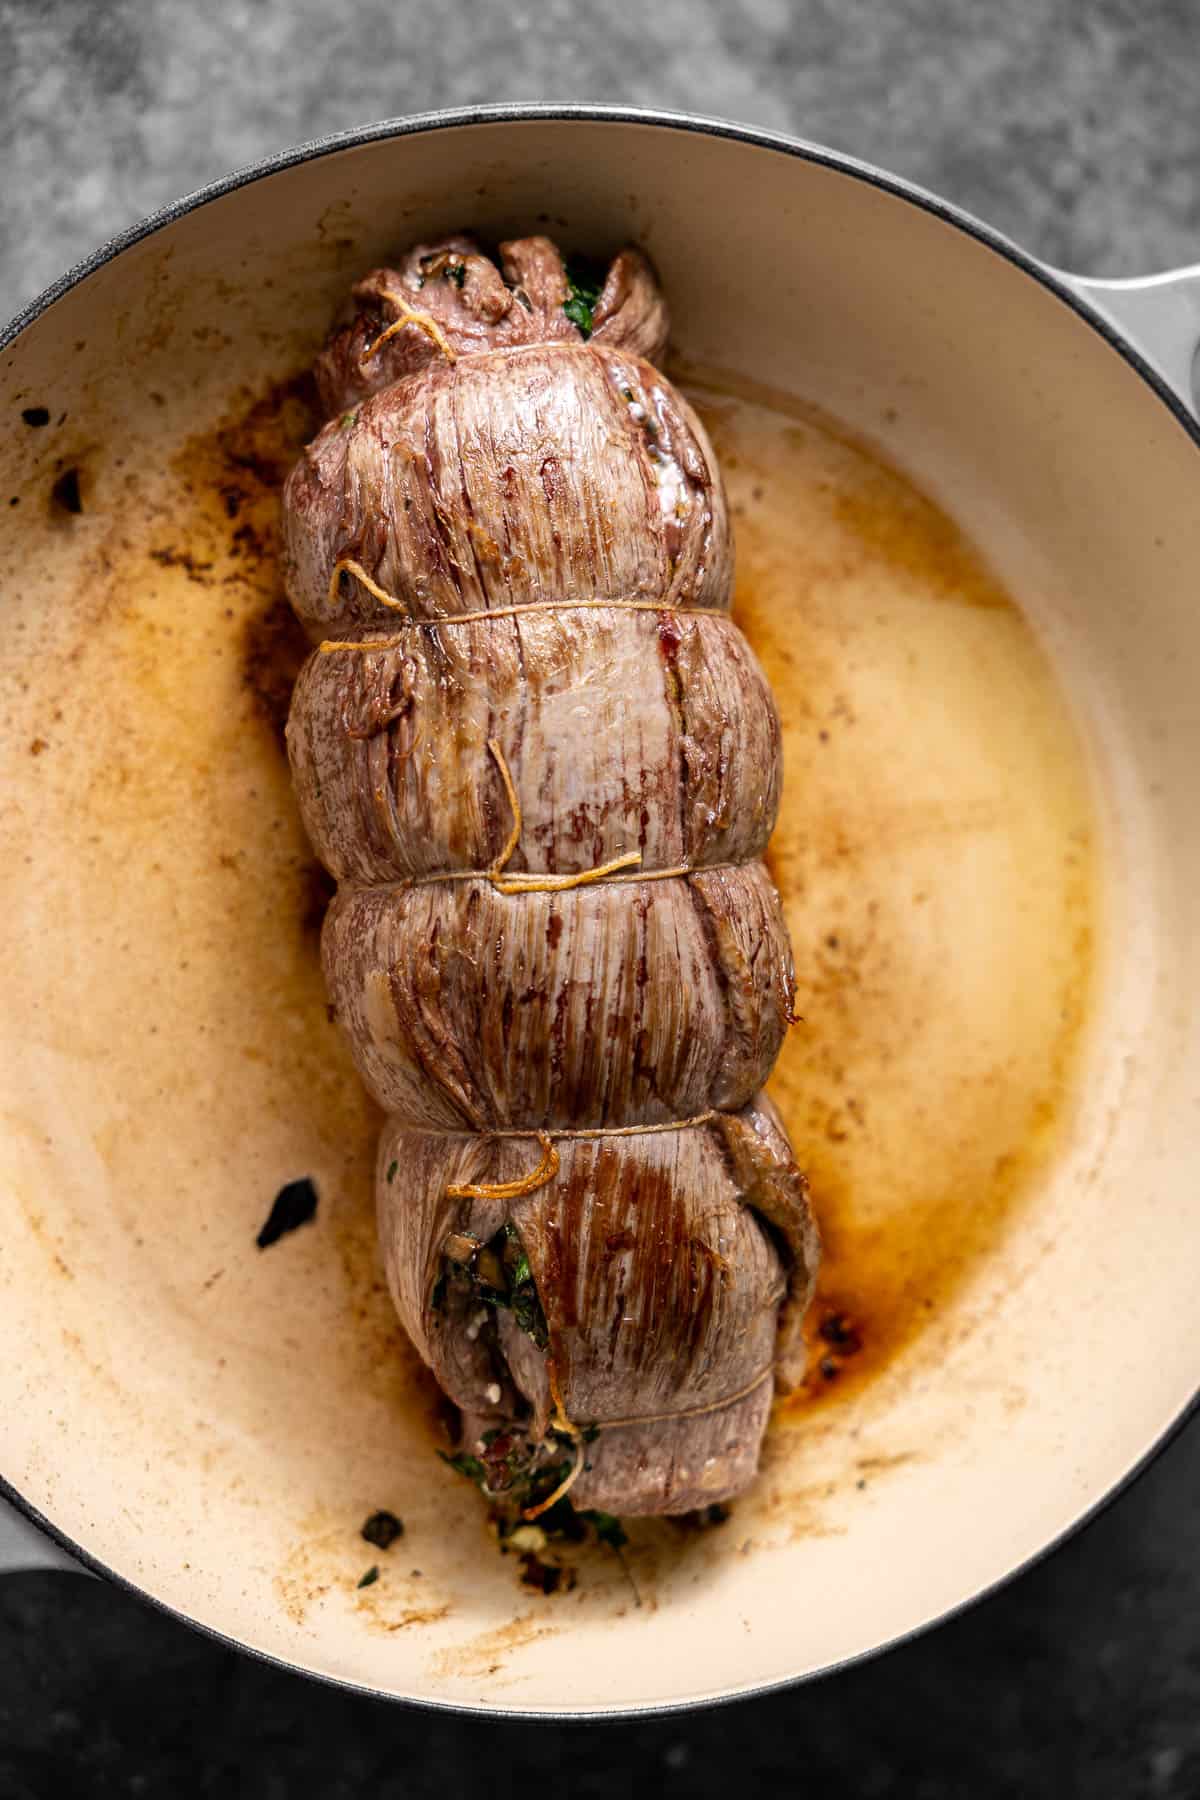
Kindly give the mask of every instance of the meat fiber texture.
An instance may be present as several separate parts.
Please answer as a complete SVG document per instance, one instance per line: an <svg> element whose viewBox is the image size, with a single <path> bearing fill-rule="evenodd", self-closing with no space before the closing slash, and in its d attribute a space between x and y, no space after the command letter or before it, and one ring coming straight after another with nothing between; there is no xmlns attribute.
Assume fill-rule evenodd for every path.
<svg viewBox="0 0 1200 1800"><path fill-rule="evenodd" d="M665 302L647 260L627 248L582 302L556 247L540 236L500 245L496 262L464 234L420 245L359 283L315 370L327 421L289 477L283 501L290 600L317 644L296 684L287 735L298 801L314 848L339 884L322 936L327 986L365 1083L388 1116L378 1153L379 1230L390 1287L406 1330L463 1416L466 1452L519 1441L532 1456L566 1457L575 1504L623 1514L683 1512L734 1496L753 1479L773 1393L798 1381L819 1245L803 1178L763 1088L789 1024L792 956L777 895L761 860L780 801L780 728L769 685L730 613L732 543L720 475L700 421L656 366L668 334ZM516 1245L535 1317L506 1299L480 1247Z"/></svg>

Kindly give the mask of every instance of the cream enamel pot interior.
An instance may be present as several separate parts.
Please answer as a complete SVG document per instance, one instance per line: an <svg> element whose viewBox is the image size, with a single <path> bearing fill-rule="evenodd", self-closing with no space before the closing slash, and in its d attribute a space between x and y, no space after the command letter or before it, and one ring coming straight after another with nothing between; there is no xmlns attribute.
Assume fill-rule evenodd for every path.
<svg viewBox="0 0 1200 1800"><path fill-rule="evenodd" d="M1200 1382L1191 1300L1200 1252L1198 829L1200 461L1188 397L1200 308L1200 270L1143 283L1091 284L1053 273L934 199L827 152L714 122L587 109L518 108L405 121L309 147L185 201L101 252L15 322L4 348L4 737L3 1131L0 1135L0 1465L13 1511L0 1525L0 1563L91 1565L204 1628L304 1672L432 1705L558 1716L665 1709L766 1689L868 1653L944 1616L1044 1551L1123 1483L1189 1408ZM638 1608L616 1563L552 1601L523 1589L484 1535L477 1497L438 1464L374 1268L365 1216L344 1229L326 1201L315 1227L260 1255L252 1241L281 1168L315 1168L328 1195L373 1128L361 1106L341 1148L298 1042L321 999L310 947L271 954L270 917L287 904L234 838L250 816L293 832L282 762L247 799L210 721L237 669L221 623L270 572L241 573L213 484L211 445L254 472L254 400L304 366L350 279L402 242L464 221L497 238L548 217L569 243L643 243L661 270L685 358L811 401L876 442L963 526L1036 626L1085 735L1101 836L1101 923L1082 1073L1062 1140L1020 1217L921 1342L818 1428L777 1432L762 1482L728 1526L663 1557ZM365 1592L355 1578L380 1555L356 1538L364 1513L386 1503L406 1518L401 1565ZM182 548L173 523L192 506L208 523Z"/></svg>

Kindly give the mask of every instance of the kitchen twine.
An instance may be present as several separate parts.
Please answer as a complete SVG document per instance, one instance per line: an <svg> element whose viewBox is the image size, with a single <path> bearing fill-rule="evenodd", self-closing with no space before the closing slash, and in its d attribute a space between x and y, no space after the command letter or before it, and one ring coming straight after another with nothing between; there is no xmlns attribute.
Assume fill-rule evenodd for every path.
<svg viewBox="0 0 1200 1800"><path fill-rule="evenodd" d="M396 316L365 348L357 360L361 372L391 338L411 326L426 335L450 366L459 358L434 315L413 307L405 297L391 288L380 290L379 298L395 308ZM443 620L417 620L408 615L407 622L414 624L462 623L523 613L619 606L627 609L659 612L677 610L657 602L611 602L593 601L538 603L529 606L496 608L462 614ZM353 574L382 606L407 614L406 605L383 589L355 559L341 557L334 565L327 593L331 605L338 598L338 585L342 572ZM392 647L399 639L370 642L348 641L325 641L319 646L322 653L343 650L360 651ZM692 607L684 610L729 618L728 609Z"/></svg>
<svg viewBox="0 0 1200 1800"><path fill-rule="evenodd" d="M386 328L359 356L358 365L361 371L376 356L386 342L405 328L413 326L425 334L451 365L457 361L457 353L450 344L437 321L431 314L414 308L400 295L391 289L381 289L379 297L396 307L397 317Z"/></svg>
<svg viewBox="0 0 1200 1800"><path fill-rule="evenodd" d="M427 336L449 365L456 364L460 354L452 346L435 317L431 314L413 307L404 297L393 289L380 289L377 297L395 307L397 316L363 351L358 358L358 369L363 371L391 338L411 326ZM582 342L546 340L539 343L511 345L510 350L533 348L556 351L582 349ZM458 265L460 269L465 267L466 256L462 256Z"/></svg>
<svg viewBox="0 0 1200 1800"><path fill-rule="evenodd" d="M581 599L537 602L476 610L433 618L418 618L409 612L405 603L384 590L355 559L344 557L334 563L327 591L327 603L332 607L340 597L338 584L343 573L349 574L359 581L380 604L403 615L403 623L410 627L431 628L530 614L583 610L638 611L657 613L679 613L689 616L714 616L733 622L728 608L673 605L666 601L627 599ZM358 652L393 648L405 641L403 635L379 639L325 640L318 645L321 654L341 651Z"/></svg>
<svg viewBox="0 0 1200 1800"><path fill-rule="evenodd" d="M402 1130L418 1132L426 1136L502 1139L531 1139L537 1141L542 1151L542 1158L538 1165L523 1176L501 1183L468 1183L448 1185L444 1191L449 1198L505 1199L523 1197L549 1184L559 1174L560 1162L554 1141L628 1138L700 1128L720 1116L714 1108L687 1119L621 1127L602 1127L548 1130L528 1128L485 1128L480 1131L454 1131L401 1126Z"/></svg>
<svg viewBox="0 0 1200 1800"><path fill-rule="evenodd" d="M533 892L561 892L600 882L649 882L691 875L721 872L745 865L728 860L702 865L683 863L658 869L643 869L641 851L628 852L585 871L571 874L526 871L505 875L504 870L519 841L523 822L522 811L511 772L497 740L489 739L486 745L499 770L514 821L500 855L486 869L444 870L392 883L367 884L372 891L400 891L428 885L466 881L489 881L495 890L505 896ZM351 732L353 738L362 739L367 733Z"/></svg>
<svg viewBox="0 0 1200 1800"><path fill-rule="evenodd" d="M496 863L486 870L443 871L388 886L405 887L427 885L447 881L489 879L498 892L505 894L539 891L565 891L605 879L642 882L669 879L694 873L719 871L742 865L727 861L701 866L683 863L656 870L641 869L641 852L632 852L577 875L522 873L500 878L500 873L516 846L521 831L521 811L512 778L496 740L488 740L488 748L497 762L514 817L510 840ZM471 612L437 620L420 620L407 615L405 623L419 628L538 613L586 610L669 612L682 610L690 614L731 619L727 611L717 608L672 608L656 602L590 600L536 603ZM342 651L361 652L394 648L405 640L401 637L371 640L324 640L319 647L320 654ZM401 603L392 599L354 562L344 560L335 565L332 587L343 568L357 575L385 604L400 607ZM349 731L349 737L358 740L373 736L375 731ZM389 715L377 728L382 729L395 715ZM636 873L623 872L636 867Z"/></svg>
<svg viewBox="0 0 1200 1800"><path fill-rule="evenodd" d="M702 1127L720 1116L717 1110L711 1109L690 1118L659 1123L620 1127L564 1128L552 1131L514 1128L491 1128L481 1133L408 1127L400 1128L445 1137L512 1139L534 1139L542 1146L542 1161L524 1176L497 1184L449 1184L444 1191L451 1198L513 1199L530 1194L553 1180L560 1170L560 1159L554 1147L555 1140L581 1140L637 1137ZM705 1416L725 1409L748 1397L773 1375L773 1360L741 1388L712 1402L671 1412L593 1421L585 1429L589 1433ZM584 1430L568 1418L558 1385L553 1356L546 1355L553 1408L554 1429L573 1439L575 1456L568 1474L544 1500L522 1512L522 1517L531 1521L564 1497L582 1471L585 1442Z"/></svg>
<svg viewBox="0 0 1200 1800"><path fill-rule="evenodd" d="M497 740L489 739L487 747L497 765L513 816L509 835L496 861L485 871L452 871L419 878L414 886L449 880L488 879L501 894L541 891L564 891L604 880L642 881L666 879L698 872L692 864L682 864L659 870L641 871L641 851L631 852L577 875L522 874L505 877L502 872L520 840L523 816L512 775ZM564 1129L554 1131L504 1128L480 1133L441 1132L437 1135L535 1140L543 1150L540 1162L523 1176L501 1183L451 1183L444 1190L449 1198L513 1199L527 1196L553 1181L561 1168L555 1141L636 1137L701 1127L718 1117L711 1109L687 1119L647 1125ZM381 605L404 614L406 626L440 627L529 614L587 610L674 612L731 619L727 609L711 607L674 608L664 602L583 600L535 603L474 611L426 621L409 615L404 604L381 587L355 559L341 557L334 565L328 589L329 604L335 604L342 573L354 576ZM740 1389L713 1402L672 1412L592 1422L588 1429L596 1432L705 1416L725 1409L754 1394L774 1373L772 1361ZM521 1514L531 1522L564 1498L582 1471L585 1445L581 1429L566 1416L552 1361L548 1359L556 1427L574 1440L575 1457L569 1473L546 1498ZM456 356L431 316L418 313L393 292L382 296L396 306L399 315L362 355L360 367L366 364L390 337L411 324L424 331L452 362ZM383 639L322 641L318 653L362 653L393 648L405 641L403 635ZM709 867L720 870L736 865L724 863Z"/></svg>
<svg viewBox="0 0 1200 1800"><path fill-rule="evenodd" d="M732 1394L716 1402L667 1413L594 1422L587 1429L592 1432L669 1422L678 1419L699 1417L722 1410L750 1396L774 1374L773 1362L762 1369L750 1382ZM565 1419L559 1403L557 1410L561 1421L557 1428L568 1432L574 1439L574 1461L568 1474L547 1497L532 1507L522 1510L521 1517L531 1522L566 1495L583 1469L586 1443L578 1428Z"/></svg>

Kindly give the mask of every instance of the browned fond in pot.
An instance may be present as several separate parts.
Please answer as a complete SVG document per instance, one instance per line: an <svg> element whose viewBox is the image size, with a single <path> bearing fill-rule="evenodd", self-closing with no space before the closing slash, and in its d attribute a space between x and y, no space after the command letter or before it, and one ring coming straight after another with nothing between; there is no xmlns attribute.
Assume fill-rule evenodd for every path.
<svg viewBox="0 0 1200 1800"><path fill-rule="evenodd" d="M719 474L699 420L652 364L666 343L666 308L649 264L631 249L612 262L586 333L563 308L571 293L558 249L541 237L500 246L499 266L461 235L423 246L360 283L316 370L329 420L288 479L284 505L289 595L319 644L297 682L287 736L302 813L316 850L340 884L322 939L328 986L367 1086L389 1115L379 1150L380 1231L391 1288L404 1325L463 1415L465 1448L474 1454L496 1433L571 1461L575 1502L621 1513L682 1511L735 1494L753 1477L774 1381L793 1382L804 1363L799 1327L815 1275L818 1245L802 1177L762 1087L781 1046L792 995L791 953L776 894L761 860L779 803L779 723L751 649L728 617L733 553ZM488 1302L479 1249L507 1227L536 1287L539 1318Z"/></svg>

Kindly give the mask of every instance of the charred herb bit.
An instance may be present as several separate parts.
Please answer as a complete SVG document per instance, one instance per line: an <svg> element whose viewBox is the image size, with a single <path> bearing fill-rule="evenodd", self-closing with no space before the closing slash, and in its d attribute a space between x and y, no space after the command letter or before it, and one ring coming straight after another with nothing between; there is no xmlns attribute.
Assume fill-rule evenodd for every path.
<svg viewBox="0 0 1200 1800"><path fill-rule="evenodd" d="M318 1193L311 1178L306 1177L286 1184L279 1190L267 1219L257 1235L256 1242L260 1250L270 1246L286 1235L314 1219L318 1203Z"/></svg>
<svg viewBox="0 0 1200 1800"><path fill-rule="evenodd" d="M398 1169L398 1161L393 1158L388 1167L386 1173L386 1180L388 1184L391 1184Z"/></svg>
<svg viewBox="0 0 1200 1800"><path fill-rule="evenodd" d="M372 1565L362 1576L355 1586L360 1590L373 1585L378 1581L380 1572L377 1565Z"/></svg>
<svg viewBox="0 0 1200 1800"><path fill-rule="evenodd" d="M569 1593L576 1585L575 1569L541 1561L536 1552L526 1551L520 1557L522 1572L520 1579L523 1584L549 1596L562 1589Z"/></svg>
<svg viewBox="0 0 1200 1800"><path fill-rule="evenodd" d="M566 263L566 276L569 292L563 307L564 314L578 328L585 339L589 338L594 328L594 313L603 288L603 275L597 266L582 258L572 257Z"/></svg>
<svg viewBox="0 0 1200 1800"><path fill-rule="evenodd" d="M21 417L25 425L34 428L46 427L50 422L50 412L45 406L38 405L22 409Z"/></svg>
<svg viewBox="0 0 1200 1800"><path fill-rule="evenodd" d="M82 514L83 506L80 485L80 474L77 467L69 467L54 481L51 492L53 502L70 514L77 515Z"/></svg>
<svg viewBox="0 0 1200 1800"><path fill-rule="evenodd" d="M382 1508L369 1516L362 1527L360 1535L366 1542L383 1551L387 1551L396 1540L404 1535L405 1528L403 1522L394 1513Z"/></svg>
<svg viewBox="0 0 1200 1800"><path fill-rule="evenodd" d="M838 1355L843 1357L856 1354L862 1347L862 1339L860 1331L850 1316L843 1312L833 1311L823 1316L818 1327L819 1335Z"/></svg>

